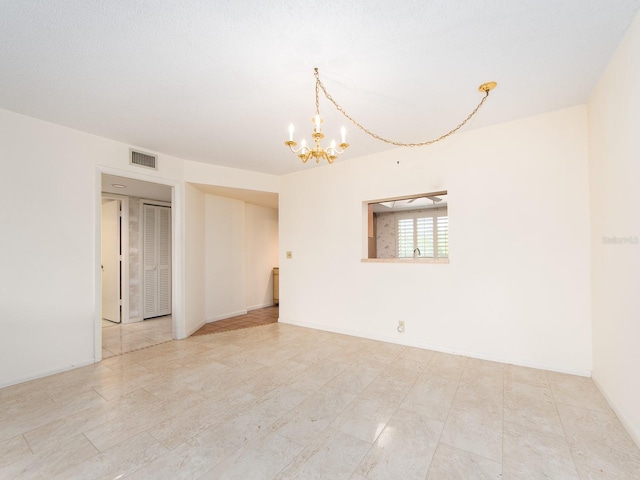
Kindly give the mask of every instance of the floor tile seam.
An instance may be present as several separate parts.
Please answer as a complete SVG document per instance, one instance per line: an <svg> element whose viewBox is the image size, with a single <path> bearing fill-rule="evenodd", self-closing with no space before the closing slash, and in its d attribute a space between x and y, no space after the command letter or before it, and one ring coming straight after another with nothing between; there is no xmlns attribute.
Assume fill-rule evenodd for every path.
<svg viewBox="0 0 640 480"><path fill-rule="evenodd" d="M536 426L531 426L525 425L512 421L508 421L504 423L503 432L516 430L512 427L515 427L521 429L526 429L527 432L533 432L540 435L545 437L549 437L555 439L563 439L570 448L570 445L567 438L564 434L557 433L539 428Z"/></svg>
<svg viewBox="0 0 640 480"><path fill-rule="evenodd" d="M53 459L57 456L55 451L41 451L43 452L33 453L33 456L29 458L28 468L40 461L46 460L46 464L50 464L49 460ZM99 452L91 442L85 437L85 438L96 452L93 456L84 459L78 462L73 464L67 468L63 471L56 474L56 478L57 477L70 470L79 464L92 458L97 454L99 454ZM4 467L4 468L18 462L12 462L12 463ZM80 434L76 434L76 436L85 435L81 433Z"/></svg>
<svg viewBox="0 0 640 480"><path fill-rule="evenodd" d="M560 421L565 441L569 447L570 454L572 459L575 470L579 474L578 464L574 448L569 441L569 438L567 428L565 425L565 421L560 413L558 406L559 405L557 401L556 396L554 392L548 377L550 372L545 371L545 376L549 384L549 389L551 393L556 413Z"/></svg>
<svg viewBox="0 0 640 480"><path fill-rule="evenodd" d="M85 432L83 432L79 435L82 435L90 444L95 450L95 454L91 457L89 458L93 458L98 455L102 454L102 451L86 436ZM76 466L74 465L68 469L60 473L64 473L69 470L70 470ZM85 459L85 461L87 460L89 459Z"/></svg>
<svg viewBox="0 0 640 480"><path fill-rule="evenodd" d="M277 434L277 432L271 432L266 429L254 436L246 437L245 436L245 440L240 446L223 458L201 475L197 477L197 480L205 479L208 474L228 459L245 448L248 444L258 440L270 434ZM293 443L297 443L281 435L277 435Z"/></svg>
<svg viewBox="0 0 640 480"><path fill-rule="evenodd" d="M102 405L89 405L85 407L73 412L68 415L57 418L55 418L49 422L39 426L31 429L22 433L25 441L35 455L36 453L26 436L40 429L48 426L57 422L63 421L73 416L84 412L88 410L96 409L97 407L101 407ZM84 430L73 434L76 435L80 433L84 434ZM101 395L96 392L96 394L103 398ZM108 402L105 398L105 403Z"/></svg>
<svg viewBox="0 0 640 480"><path fill-rule="evenodd" d="M442 440L442 436L448 423L456 396L457 395L464 368L461 370L457 380L456 390L450 403L448 408L446 417L443 422L443 425L437 440L436 445L436 451ZM433 458L427 470L427 475L424 477L427 478L432 464ZM435 457L435 450L434 455Z"/></svg>
<svg viewBox="0 0 640 480"><path fill-rule="evenodd" d="M415 386L417 382L420 375L418 375L406 392L402 399L398 402L393 412L386 423L384 428L380 431L372 443L372 449L378 439L387 428L390 421L398 412L401 409L402 405L411 391ZM442 434L442 430L438 438L438 442L436 442L436 447ZM368 455L370 449L366 451ZM376 378L380 377L380 373ZM356 399L361 396L359 394ZM443 428L444 430L444 423Z"/></svg>
<svg viewBox="0 0 640 480"><path fill-rule="evenodd" d="M331 381L332 381L339 375L345 371L347 367L344 367L346 368L342 370L335 375L329 380L327 381L319 387L315 389L313 393L315 393L324 388L332 388L327 386ZM297 376L303 375L306 372L302 372ZM294 389L292 390L300 391L292 387L288 387ZM290 383L291 384L287 384L287 386L292 384ZM300 392L303 393L307 393L305 392ZM311 366L308 367L311 368ZM298 377L293 377L296 378Z"/></svg>
<svg viewBox="0 0 640 480"><path fill-rule="evenodd" d="M5 441L15 437L19 435L25 435L33 431L43 427L47 425L64 419L78 412L73 412L71 413L62 415L58 414L54 415L44 423L39 423L37 419L29 419L30 426L28 426L29 430L21 430L16 432L10 436L6 438L0 438L0 441ZM19 424L25 423L22 419Z"/></svg>
<svg viewBox="0 0 640 480"><path fill-rule="evenodd" d="M253 399L250 403L228 415L229 416L225 416L223 421L230 419L236 418L250 409L258 406L260 400L266 397L279 387L277 387ZM265 431L269 429L273 424L296 408L301 402L295 405L294 405L265 428ZM304 401L310 396L309 396L302 401Z"/></svg>
<svg viewBox="0 0 640 480"><path fill-rule="evenodd" d="M296 455L282 468L271 478L276 479L289 468L290 465L306 450L305 446L280 434L276 431L277 432L270 432L274 435L278 435L277 436L300 447L301 451ZM305 462L306 464L306 459Z"/></svg>
<svg viewBox="0 0 640 480"><path fill-rule="evenodd" d="M576 409L583 410L600 414L606 415L610 417L615 418L619 421L619 419L613 410L609 406L608 410L602 410L594 408L591 408L580 405L572 405L572 404L556 400L555 402L556 406L560 405Z"/></svg>
<svg viewBox="0 0 640 480"><path fill-rule="evenodd" d="M318 393L318 390L310 394L303 392L299 392L307 396L296 404L293 405L281 415L274 420L269 426L270 428L283 418L291 413L298 407L305 402ZM342 412L347 407L345 406L343 410L334 417L328 424L332 423ZM291 389L297 391L299 390ZM290 440L293 441L295 440Z"/></svg>
<svg viewBox="0 0 640 480"><path fill-rule="evenodd" d="M351 474L349 477L350 479L358 471L360 466L362 462L368 455L370 451L374 448L378 438L387 427L387 424L382 430L374 440L373 443L354 436L341 430L334 428L336 427L331 427L332 423L336 420L334 419L321 431L319 435L323 433L330 428L335 431L337 431L352 438L356 439L365 443L369 444L369 446L365 452L362 455ZM283 469L278 475L284 471ZM366 475L362 475L367 479ZM273 478L277 478L277 475Z"/></svg>
<svg viewBox="0 0 640 480"><path fill-rule="evenodd" d="M352 402L348 402L348 403L344 405L341 409L337 410L331 410L333 416L327 423L326 428L342 414ZM353 401L358 398L359 394L355 394L351 392L346 392L342 390L338 390L334 388L327 387L335 392L342 393L347 393L355 396L354 397ZM302 404L302 403L310 398L310 394L304 401L299 403L298 405Z"/></svg>
<svg viewBox="0 0 640 480"><path fill-rule="evenodd" d="M63 471L58 473L54 478L65 478L61 477L66 473L71 471L81 465L93 459L103 456L105 452L114 447L111 447L103 451L99 450L95 444L83 433L81 435L85 437L85 438L90 444L96 452L92 456L88 457L77 463L75 463L68 468ZM133 472L128 472L127 476L131 474Z"/></svg>
<svg viewBox="0 0 640 480"><path fill-rule="evenodd" d="M25 435L31 431L32 431L36 429L32 429L32 430L25 432L19 435L23 438L23 440L27 445L32 455L34 455L36 454L33 448L28 440Z"/></svg>
<svg viewBox="0 0 640 480"><path fill-rule="evenodd" d="M173 338L166 338L171 336L162 336L165 338L154 338L140 335L141 339L151 342L155 342L159 341L163 343L155 343L152 345L148 345L151 346L155 346L164 343L168 343L168 342L173 340ZM145 348L147 347L142 347Z"/></svg>
<svg viewBox="0 0 640 480"><path fill-rule="evenodd" d="M335 376L321 388L327 388L335 392L344 393L349 393L354 395L359 396L381 375L379 374L370 381L359 392L355 392L348 390L343 389L328 385L332 381L338 376L342 374L350 368L348 367L339 374Z"/></svg>
<svg viewBox="0 0 640 480"><path fill-rule="evenodd" d="M337 433L347 436L354 440L368 444L367 450L362 453L356 464L355 468L351 471L351 475L349 478L357 471L359 466L367 455L370 450L375 444L375 440L372 442L367 441L357 437L349 433L343 431L331 426L333 422L332 420L322 431L318 436L322 435L328 430L332 430Z"/></svg>
<svg viewBox="0 0 640 480"><path fill-rule="evenodd" d="M118 442L111 444L103 450L100 450L86 435L87 432L81 432L87 438L100 454L116 448L122 444L129 441L134 438L143 433L151 434L148 430L156 426L166 420L168 419L165 417L151 425L145 426L143 430L137 431L135 428L130 435ZM157 408L157 409L161 410L161 405L157 405L164 400L160 399L152 404L152 406ZM107 424L109 422L105 422L92 428L92 429L96 428L101 427ZM163 444L152 436L152 438L162 445Z"/></svg>
<svg viewBox="0 0 640 480"><path fill-rule="evenodd" d="M440 441L437 445L444 445L450 448L461 451L473 456L481 458L490 462L500 464L501 470L502 474L503 462L503 457L501 461L497 461L497 460L472 451L467 450L458 446L453 445L444 441Z"/></svg>
<svg viewBox="0 0 640 480"><path fill-rule="evenodd" d="M150 430L159 424L157 424L144 431L146 433L168 450L165 454L166 454L171 452L184 444L187 449L187 442L196 436L201 433L206 429L193 433L189 438L171 448L160 439L155 436ZM180 414L176 414L177 417ZM168 420L170 419L165 419Z"/></svg>
<svg viewBox="0 0 640 480"><path fill-rule="evenodd" d="M535 428L527 427L528 430L533 430L537 433L540 433L548 437L553 437L564 440L566 446L569 451L570 456L573 467L577 478L581 478L578 468L578 463L575 458L573 453L573 449L564 435L555 434L539 430ZM554 458L557 459L558 452L555 448L550 451ZM547 463L547 457L538 454L539 459ZM547 445L544 446L548 449ZM549 454L548 450L546 453Z"/></svg>
<svg viewBox="0 0 640 480"><path fill-rule="evenodd" d="M607 415L616 419L621 426L621 430L635 446L635 443L629 434L626 430L623 425L620 424L620 420L617 415L613 412L603 412L599 410L595 410L579 406L571 405L564 403L559 403L559 405L575 409L582 410L595 413ZM573 442L571 442L564 426L564 423L561 416L558 410L558 415L564 431L565 433L565 439L567 443L573 452L574 447ZM578 444L581 444L580 437L578 440ZM637 464L638 462L633 461ZM611 415L608 414L611 413Z"/></svg>
<svg viewBox="0 0 640 480"><path fill-rule="evenodd" d="M434 448L430 458L429 462L424 479L428 479L429 473L432 467L434 458L440 444L440 439L438 439L438 440L435 444L435 448ZM444 430L444 425L443 423L443 427L439 437L442 435L442 431Z"/></svg>
<svg viewBox="0 0 640 480"><path fill-rule="evenodd" d="M545 388L551 389L551 385L547 380L545 374L544 383L543 385L538 381L529 381L525 379L510 377L505 371L505 381L510 383L514 383L521 384L529 386ZM545 369L541 371L546 373Z"/></svg>
<svg viewBox="0 0 640 480"><path fill-rule="evenodd" d="M163 341L153 345L149 345L125 352L118 353L114 353L114 356L121 356L147 349L151 348L168 343L170 343L175 341L177 341L172 339L170 340ZM108 357L111 358L113 357Z"/></svg>

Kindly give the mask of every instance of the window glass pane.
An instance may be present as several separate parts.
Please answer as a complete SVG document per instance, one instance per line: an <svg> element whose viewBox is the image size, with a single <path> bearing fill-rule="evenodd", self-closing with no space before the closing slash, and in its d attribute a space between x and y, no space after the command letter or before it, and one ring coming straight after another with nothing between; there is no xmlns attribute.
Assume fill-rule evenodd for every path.
<svg viewBox="0 0 640 480"><path fill-rule="evenodd" d="M448 231L449 225L448 220L448 216L437 217L437 240L438 238L437 248L438 258L448 258L449 254L449 242Z"/></svg>
<svg viewBox="0 0 640 480"><path fill-rule="evenodd" d="M397 228L398 257L401 258L413 257L414 241L414 220L411 218L398 219Z"/></svg>
<svg viewBox="0 0 640 480"><path fill-rule="evenodd" d="M422 257L433 258L434 254L434 225L432 217L416 218L416 245L420 252L419 256Z"/></svg>

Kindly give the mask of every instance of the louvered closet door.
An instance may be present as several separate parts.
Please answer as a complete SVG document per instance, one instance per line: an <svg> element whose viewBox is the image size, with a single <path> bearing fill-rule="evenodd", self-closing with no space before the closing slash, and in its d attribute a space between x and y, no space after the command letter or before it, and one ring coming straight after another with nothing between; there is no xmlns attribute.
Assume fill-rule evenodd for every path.
<svg viewBox="0 0 640 480"><path fill-rule="evenodd" d="M171 208L144 204L143 209L144 233L143 243L144 247L144 319L148 318L171 314Z"/></svg>
<svg viewBox="0 0 640 480"><path fill-rule="evenodd" d="M158 315L167 315L171 314L171 209L167 207L157 207L158 219Z"/></svg>

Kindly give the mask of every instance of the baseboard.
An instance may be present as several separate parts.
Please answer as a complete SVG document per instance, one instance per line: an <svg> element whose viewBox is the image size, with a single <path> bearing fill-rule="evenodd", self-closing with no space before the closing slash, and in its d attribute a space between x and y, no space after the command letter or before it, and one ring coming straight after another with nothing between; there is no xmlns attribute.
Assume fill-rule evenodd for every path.
<svg viewBox="0 0 640 480"><path fill-rule="evenodd" d="M606 391L595 377L591 377L600 392L601 392L629 435L640 449L640 429L629 420L625 413L620 409L618 405Z"/></svg>
<svg viewBox="0 0 640 480"><path fill-rule="evenodd" d="M89 365L96 363L95 359L91 358L80 362L49 370L42 371L35 374L24 377L3 382L0 382L0 388L3 388L34 380L52 375L77 368Z"/></svg>
<svg viewBox="0 0 640 480"><path fill-rule="evenodd" d="M390 336L373 334L349 329L329 327L324 325L309 323L298 322L280 317L279 322L281 323L352 336L419 348L445 353L459 355L484 360L537 369L587 377L591 377L591 371L584 369L564 369L556 366L545 364L514 358L508 358L495 355L487 355L461 349L449 348L422 342L418 342L407 339Z"/></svg>
<svg viewBox="0 0 640 480"><path fill-rule="evenodd" d="M249 307L247 307L247 311L251 311L260 309L274 306L276 304L272 303L265 303L267 304L262 304Z"/></svg>
<svg viewBox="0 0 640 480"><path fill-rule="evenodd" d="M179 338L177 339L183 339L191 336L192 335L206 324L208 322L201 322L195 327L190 330L191 331L185 332L187 333L185 337Z"/></svg>
<svg viewBox="0 0 640 480"><path fill-rule="evenodd" d="M129 320L125 322L124 321L121 323L125 324L129 324L136 323L143 321L143 318L141 317L132 317L134 318L129 318Z"/></svg>
<svg viewBox="0 0 640 480"><path fill-rule="evenodd" d="M205 323L209 323L229 318L241 315L243 315L247 314L247 309L243 309L245 310L235 311L237 312L232 312L218 316L215 317L211 319L207 319Z"/></svg>

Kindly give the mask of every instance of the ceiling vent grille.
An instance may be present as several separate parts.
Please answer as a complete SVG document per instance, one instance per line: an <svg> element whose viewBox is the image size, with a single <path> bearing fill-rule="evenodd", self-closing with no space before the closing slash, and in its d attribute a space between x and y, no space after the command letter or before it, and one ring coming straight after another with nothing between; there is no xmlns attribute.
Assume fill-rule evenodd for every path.
<svg viewBox="0 0 640 480"><path fill-rule="evenodd" d="M157 170L157 156L130 149L130 164L152 169Z"/></svg>

